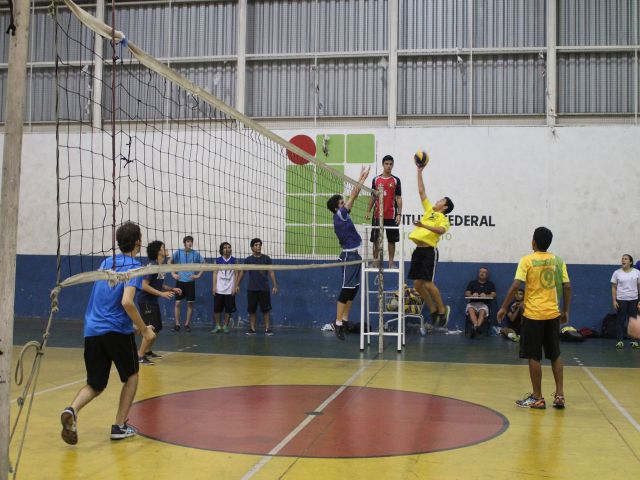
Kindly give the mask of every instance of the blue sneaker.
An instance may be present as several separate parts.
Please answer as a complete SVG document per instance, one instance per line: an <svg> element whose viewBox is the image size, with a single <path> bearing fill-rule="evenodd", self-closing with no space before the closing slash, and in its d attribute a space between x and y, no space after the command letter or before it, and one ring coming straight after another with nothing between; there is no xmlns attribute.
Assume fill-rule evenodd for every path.
<svg viewBox="0 0 640 480"><path fill-rule="evenodd" d="M127 438L136 435L137 431L132 427L125 422L123 426L116 425L112 425L111 432L111 437L110 435L111 440L119 440Z"/></svg>

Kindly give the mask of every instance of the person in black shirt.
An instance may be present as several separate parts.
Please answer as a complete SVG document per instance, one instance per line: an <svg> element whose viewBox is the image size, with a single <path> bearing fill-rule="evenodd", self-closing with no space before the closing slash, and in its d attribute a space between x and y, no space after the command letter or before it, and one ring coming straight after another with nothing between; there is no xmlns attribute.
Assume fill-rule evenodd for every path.
<svg viewBox="0 0 640 480"><path fill-rule="evenodd" d="M494 284L489 279L489 270L485 267L480 267L477 280L469 281L465 292L465 296L468 300L466 312L472 324L471 337L474 338L482 325L486 320L489 314L489 304L496 296L496 289ZM477 299L468 299L471 297L481 297Z"/></svg>

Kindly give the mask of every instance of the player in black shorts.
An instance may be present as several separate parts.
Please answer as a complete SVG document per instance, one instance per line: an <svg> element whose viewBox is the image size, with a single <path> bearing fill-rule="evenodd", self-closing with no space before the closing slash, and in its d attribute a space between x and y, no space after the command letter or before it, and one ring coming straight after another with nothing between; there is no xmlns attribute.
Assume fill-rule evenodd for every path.
<svg viewBox="0 0 640 480"><path fill-rule="evenodd" d="M182 293L180 288L174 288L164 283L165 274L148 274L143 278L141 291L138 295L138 303L141 315L145 324L153 326L155 332L158 333L163 329L160 306L158 300L159 298L170 299ZM161 265L165 262L167 255L164 243L158 240L150 242L147 248L147 254L149 261L149 265ZM142 341L138 353L140 364L147 365L154 365L151 359L160 357L162 356L152 351L153 342L149 343Z"/></svg>
<svg viewBox="0 0 640 480"><path fill-rule="evenodd" d="M378 187L382 187L384 191L383 202L383 223L385 227L396 227L400 224L402 208L401 183L399 178L391 174L394 163L394 158L390 155L385 155L382 160L383 169L383 173L373 178L371 188L377 191ZM395 256L395 245L399 240L399 228L385 228L388 244L389 264L389 268L395 268L394 258ZM372 227L379 226L379 206L377 200L377 196L372 195L367 209L366 217L368 220L371 210L375 205L372 221ZM373 256L376 260L379 254L378 245L378 237L379 229L372 228L370 240L373 244Z"/></svg>

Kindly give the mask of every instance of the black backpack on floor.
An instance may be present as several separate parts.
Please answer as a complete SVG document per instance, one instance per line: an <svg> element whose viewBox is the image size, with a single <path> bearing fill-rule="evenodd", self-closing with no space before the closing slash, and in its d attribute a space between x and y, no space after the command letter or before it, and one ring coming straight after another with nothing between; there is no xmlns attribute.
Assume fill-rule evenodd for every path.
<svg viewBox="0 0 640 480"><path fill-rule="evenodd" d="M611 338L615 339L617 336L616 331L617 319L617 315L614 313L610 313L605 316L602 321L602 338Z"/></svg>

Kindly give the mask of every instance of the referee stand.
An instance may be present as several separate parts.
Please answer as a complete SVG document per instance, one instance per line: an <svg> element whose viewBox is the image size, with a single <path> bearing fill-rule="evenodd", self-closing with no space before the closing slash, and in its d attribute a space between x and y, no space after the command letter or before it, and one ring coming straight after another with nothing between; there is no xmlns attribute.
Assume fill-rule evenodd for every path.
<svg viewBox="0 0 640 480"><path fill-rule="evenodd" d="M402 225L394 227L383 227L387 229L398 229L400 237L399 245L396 249L397 264L396 268L385 268L382 254L384 242L382 233L379 237L381 256L376 260L380 263L375 267L369 264L368 245L365 249L365 266L361 270L361 283L362 287L361 302L360 341L360 351L364 351L365 345L370 346L372 337L378 337L379 353L383 353L384 343L384 337L396 337L397 351L401 352L405 344L405 321L404 274L404 229ZM385 291L384 286L385 278L390 279L392 275L397 275L398 284L398 306L397 311L391 311L387 309L388 302L394 297L395 290ZM385 325L397 319L397 331L385 331ZM365 225L365 238L368 238L372 229L377 229L377 226ZM371 325L376 323L376 318L378 326L376 330L372 331Z"/></svg>

